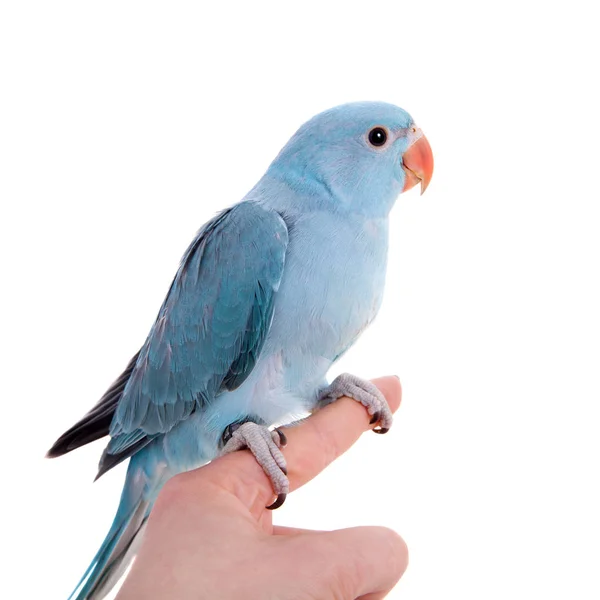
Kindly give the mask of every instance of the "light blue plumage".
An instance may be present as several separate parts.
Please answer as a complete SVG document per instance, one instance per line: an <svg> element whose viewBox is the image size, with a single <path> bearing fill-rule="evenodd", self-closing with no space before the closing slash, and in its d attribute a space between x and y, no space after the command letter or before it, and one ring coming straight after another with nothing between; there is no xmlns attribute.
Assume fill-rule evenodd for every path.
<svg viewBox="0 0 600 600"><path fill-rule="evenodd" d="M243 201L218 215L201 229L189 247L146 341L119 379L92 410L58 440L48 454L55 457L109 433L111 438L100 462L99 476L124 459L131 458L120 506L110 532L72 597L79 600L103 597L116 582L135 553L154 500L168 478L212 460L222 452L224 431L232 424L250 421L266 426L288 421L315 408L328 392L334 398L325 378L330 367L353 343L376 315L382 300L386 266L389 212L399 194L422 179L424 188L431 177L432 163L428 143L407 112L385 103L356 103L334 108L313 118L298 130Z"/></svg>

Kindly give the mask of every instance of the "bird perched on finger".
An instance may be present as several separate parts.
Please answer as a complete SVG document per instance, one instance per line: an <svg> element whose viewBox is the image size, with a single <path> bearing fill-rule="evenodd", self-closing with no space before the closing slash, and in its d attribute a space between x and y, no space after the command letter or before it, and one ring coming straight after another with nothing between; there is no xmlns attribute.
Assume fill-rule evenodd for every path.
<svg viewBox="0 0 600 600"><path fill-rule="evenodd" d="M392 415L381 393L373 384L346 373L329 384L325 376L333 363L352 345L377 314L384 290L388 241L388 216L399 194L419 184L424 192L433 176L433 157L428 141L406 110L377 101L342 105L319 114L299 128L246 197L204 225L189 246L146 341L108 391L86 415L58 439L47 455L54 458L107 435L110 439L100 461L98 477L124 460L130 460L121 500L110 531L71 597L78 600L102 598L115 584L135 554L156 496L169 477L198 467L225 453L248 447L271 480L276 500L268 508L281 506L289 489L283 447L286 434L272 427L347 395L364 404L376 432L384 433L391 427Z"/></svg>

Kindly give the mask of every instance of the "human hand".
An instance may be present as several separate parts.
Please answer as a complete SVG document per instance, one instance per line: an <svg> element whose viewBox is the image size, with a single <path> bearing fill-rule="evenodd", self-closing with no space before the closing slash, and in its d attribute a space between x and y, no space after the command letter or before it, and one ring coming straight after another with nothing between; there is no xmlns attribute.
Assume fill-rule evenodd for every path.
<svg viewBox="0 0 600 600"><path fill-rule="evenodd" d="M406 569L408 558L407 549L402 539L393 531L382 527L359 527L328 532L304 530L272 526L272 512L264 508L273 501L272 487L263 470L247 450L224 456L197 470L179 475L170 480L160 494L150 517L138 557L116 600L186 600L213 599L226 600L381 599L390 591ZM348 398L341 398L295 427L284 430L289 441L284 451L292 491L312 479L353 444L363 432L370 428L368 414L360 404ZM384 394L393 412L400 406L401 388L396 377L385 377L374 381Z"/></svg>

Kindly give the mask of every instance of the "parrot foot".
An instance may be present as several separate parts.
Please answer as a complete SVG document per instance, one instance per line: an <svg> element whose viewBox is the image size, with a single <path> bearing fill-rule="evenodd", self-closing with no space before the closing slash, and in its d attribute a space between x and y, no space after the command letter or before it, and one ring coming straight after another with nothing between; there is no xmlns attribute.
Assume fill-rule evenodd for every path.
<svg viewBox="0 0 600 600"><path fill-rule="evenodd" d="M392 413L385 398L379 389L371 382L347 373L339 376L323 391L319 398L318 406L322 407L327 405L341 397L346 396L356 400L367 408L368 414L372 416L370 424L378 424L372 429L376 433L383 434L388 432L392 424L393 420Z"/></svg>
<svg viewBox="0 0 600 600"><path fill-rule="evenodd" d="M272 510L280 507L284 502L289 491L289 481L287 477L286 461L280 449L287 444L286 436L278 428L271 431L268 427L252 422L247 422L239 424L233 424L227 427L223 435L225 445L221 454L226 454L243 449L249 449L270 480L277 498L267 509Z"/></svg>

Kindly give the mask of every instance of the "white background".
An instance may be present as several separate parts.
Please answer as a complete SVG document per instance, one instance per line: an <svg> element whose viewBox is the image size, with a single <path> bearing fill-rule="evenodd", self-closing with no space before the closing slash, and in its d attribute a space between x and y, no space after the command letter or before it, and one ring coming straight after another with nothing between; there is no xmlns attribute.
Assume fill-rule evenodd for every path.
<svg viewBox="0 0 600 600"><path fill-rule="evenodd" d="M600 343L598 134L598 34L591 2L475 1L224 3L178 2L31 2L5 1L0 10L0 169L2 285L2 485L1 506L2 598L65 599L97 549L113 517L124 471L119 469L92 485L102 442L52 462L42 459L49 445L99 398L144 340L183 252L199 226L218 210L242 198L296 128L318 111L351 100L376 99L397 103L411 112L430 140L437 161L433 183L421 199L416 191L401 197L393 213L388 287L380 317L338 367L368 377L398 372L404 384L404 402L389 436L367 435L326 473L290 498L275 520L283 524L327 529L369 523L391 526L404 536L412 554L409 568L392 599L600 598L599 383Z"/></svg>

